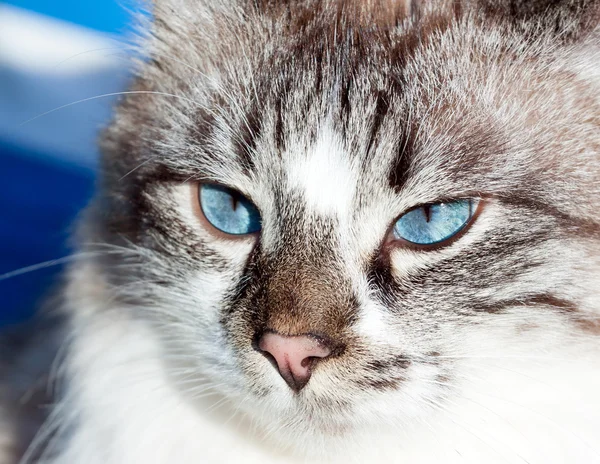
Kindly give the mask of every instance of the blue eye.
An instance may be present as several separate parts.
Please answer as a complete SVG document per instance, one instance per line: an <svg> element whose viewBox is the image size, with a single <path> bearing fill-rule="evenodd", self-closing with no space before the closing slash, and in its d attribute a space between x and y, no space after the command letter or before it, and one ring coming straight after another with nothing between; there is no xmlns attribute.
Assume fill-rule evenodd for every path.
<svg viewBox="0 0 600 464"><path fill-rule="evenodd" d="M224 187L212 184L201 184L199 191L200 204L205 217L209 223L222 232L233 235L244 235L254 233L261 230L261 221L260 214L255 205L237 191Z"/></svg>
<svg viewBox="0 0 600 464"><path fill-rule="evenodd" d="M478 200L466 199L421 206L408 212L398 219L393 230L395 236L414 244L423 245L431 245L443 242L453 237L464 228L472 217L478 204Z"/></svg>

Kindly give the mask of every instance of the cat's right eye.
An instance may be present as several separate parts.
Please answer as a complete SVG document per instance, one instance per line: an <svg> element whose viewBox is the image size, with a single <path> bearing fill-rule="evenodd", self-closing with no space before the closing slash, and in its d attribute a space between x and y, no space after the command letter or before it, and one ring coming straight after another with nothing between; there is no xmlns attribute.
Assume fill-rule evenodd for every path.
<svg viewBox="0 0 600 464"><path fill-rule="evenodd" d="M199 201L202 212L208 223L225 234L237 236L252 234L261 231L261 219L259 211L255 205L238 191L222 186L214 184L200 184L198 194Z"/></svg>

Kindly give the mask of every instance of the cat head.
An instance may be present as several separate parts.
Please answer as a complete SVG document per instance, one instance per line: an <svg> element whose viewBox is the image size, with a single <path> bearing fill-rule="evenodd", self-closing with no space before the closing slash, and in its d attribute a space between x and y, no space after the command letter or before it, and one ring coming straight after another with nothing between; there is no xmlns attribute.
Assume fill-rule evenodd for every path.
<svg viewBox="0 0 600 464"><path fill-rule="evenodd" d="M192 402L208 387L217 390L282 443L298 447L303 440L359 433L361 429L401 427L426 417L458 397L473 372L473 359L520 357L594 338L600 330L589 317L599 312L597 280L600 267L600 131L598 2L442 2L242 1L158 1L154 20L145 42L147 56L102 140L103 170L99 191L87 217L83 242L107 243L122 251L98 256L97 263L121 305L153 326L177 384Z"/></svg>

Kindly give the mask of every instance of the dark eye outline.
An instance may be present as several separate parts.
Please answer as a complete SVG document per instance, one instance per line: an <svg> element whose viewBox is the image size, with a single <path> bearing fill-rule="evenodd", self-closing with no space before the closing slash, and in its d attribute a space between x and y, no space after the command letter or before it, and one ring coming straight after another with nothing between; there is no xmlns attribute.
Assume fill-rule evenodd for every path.
<svg viewBox="0 0 600 464"><path fill-rule="evenodd" d="M386 246L397 246L418 251L433 251L450 246L461 238L466 234L482 212L485 204L485 199L479 196L474 196L470 197L465 197L446 199L425 203L415 206L404 212L395 218L388 230L386 241ZM449 203L461 201L467 200L471 202L477 202L475 207L466 223L453 235L442 241L430 244L420 244L409 241L401 237L395 236L394 231L396 223L405 215L422 207L431 206L443 203Z"/></svg>
<svg viewBox="0 0 600 464"><path fill-rule="evenodd" d="M241 240L245 241L249 238L257 239L260 235L262 230L262 222L261 224L261 228L257 231L244 234L230 234L218 228L209 221L204 212L200 199L200 190L203 185L212 185L231 192L235 195L240 197L252 204L260 214L260 211L256 205L251 200L236 189L230 187L216 182L196 182L191 185L192 204L194 213L199 220L203 228L218 238L228 240L235 240L236 241Z"/></svg>

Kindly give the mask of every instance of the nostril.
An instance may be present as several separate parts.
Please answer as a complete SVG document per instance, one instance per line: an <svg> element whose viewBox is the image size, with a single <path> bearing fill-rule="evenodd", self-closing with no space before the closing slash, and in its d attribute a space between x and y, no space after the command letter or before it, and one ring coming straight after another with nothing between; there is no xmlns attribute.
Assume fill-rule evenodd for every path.
<svg viewBox="0 0 600 464"><path fill-rule="evenodd" d="M302 367L308 367L313 364L314 364L315 361L321 358L313 357L308 357L304 359L301 362Z"/></svg>

